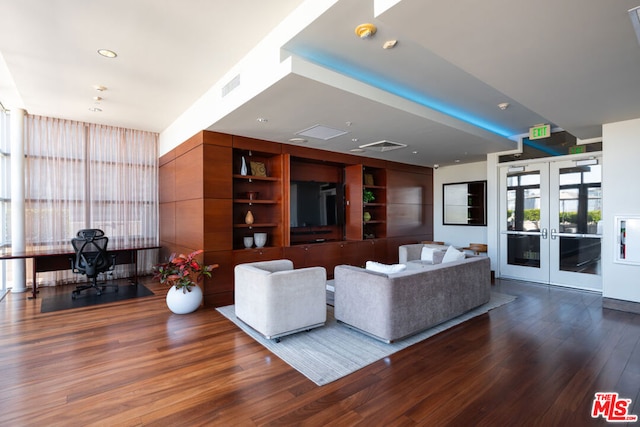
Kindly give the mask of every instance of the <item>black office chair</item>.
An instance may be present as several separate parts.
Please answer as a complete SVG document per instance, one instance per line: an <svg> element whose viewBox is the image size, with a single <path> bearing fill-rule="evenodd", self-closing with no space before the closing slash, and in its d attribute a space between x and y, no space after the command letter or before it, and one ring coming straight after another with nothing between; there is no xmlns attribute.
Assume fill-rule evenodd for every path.
<svg viewBox="0 0 640 427"><path fill-rule="evenodd" d="M116 292L119 290L117 284L109 284L103 283L98 286L97 278L100 273L105 273L113 270L115 265L115 255L110 255L107 251L108 239L102 230L96 229L85 229L78 231L78 234L70 241L75 251L75 256L71 258L72 272L85 275L90 279L90 283L85 285L78 285L72 293L72 299L75 299L80 292L87 289L96 289L97 295L101 295L104 290L108 287L114 287Z"/></svg>

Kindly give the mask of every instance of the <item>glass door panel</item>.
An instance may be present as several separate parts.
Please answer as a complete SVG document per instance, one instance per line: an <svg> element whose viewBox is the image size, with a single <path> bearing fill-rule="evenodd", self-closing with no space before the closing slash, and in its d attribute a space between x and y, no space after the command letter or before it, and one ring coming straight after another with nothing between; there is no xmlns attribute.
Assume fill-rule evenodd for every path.
<svg viewBox="0 0 640 427"><path fill-rule="evenodd" d="M551 273L550 282L560 284L585 288L601 289L601 211L602 203L601 180L601 168L600 164L577 166L575 160L551 163L551 193L554 197L551 201L551 210L558 212L557 217L553 217L550 224L551 232L550 240L551 248Z"/></svg>
<svg viewBox="0 0 640 427"><path fill-rule="evenodd" d="M547 169L545 164L522 167L503 167L501 171L501 230L501 274L508 277L519 278L526 280L545 280L548 274L547 266L542 264L541 260L546 254L546 246L540 243L547 238L546 220L542 215L546 215L547 210L547 201L542 196L541 190L547 181Z"/></svg>

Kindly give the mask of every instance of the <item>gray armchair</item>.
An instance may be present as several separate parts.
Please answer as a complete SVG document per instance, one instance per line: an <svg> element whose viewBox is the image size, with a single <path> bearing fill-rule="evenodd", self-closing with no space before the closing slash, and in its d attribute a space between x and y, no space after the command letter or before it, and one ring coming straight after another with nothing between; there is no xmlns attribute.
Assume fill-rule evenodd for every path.
<svg viewBox="0 0 640 427"><path fill-rule="evenodd" d="M322 267L314 267L295 269L291 260L279 260L240 264L234 268L235 284L235 309L236 317L257 331L268 339L279 341L280 337L324 325L326 321L326 270Z"/></svg>

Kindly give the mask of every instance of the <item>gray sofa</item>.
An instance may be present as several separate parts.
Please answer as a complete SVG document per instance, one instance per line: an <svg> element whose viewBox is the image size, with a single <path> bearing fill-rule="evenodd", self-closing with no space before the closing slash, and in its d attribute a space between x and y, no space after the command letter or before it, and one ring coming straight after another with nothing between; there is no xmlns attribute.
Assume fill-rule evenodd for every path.
<svg viewBox="0 0 640 427"><path fill-rule="evenodd" d="M464 259L443 264L430 264L407 260L407 269L399 273L385 274L346 265L339 265L334 269L335 301L335 317L338 321L385 342L392 342L409 336L458 316L489 301L490 297L490 259L483 256L468 256Z"/></svg>

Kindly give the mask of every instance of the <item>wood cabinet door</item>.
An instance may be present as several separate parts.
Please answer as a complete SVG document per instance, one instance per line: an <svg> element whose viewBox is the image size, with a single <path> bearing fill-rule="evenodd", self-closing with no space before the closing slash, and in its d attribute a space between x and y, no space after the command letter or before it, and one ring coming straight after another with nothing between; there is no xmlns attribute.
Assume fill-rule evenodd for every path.
<svg viewBox="0 0 640 427"><path fill-rule="evenodd" d="M346 201L345 216L345 236L347 240L362 240L363 236L363 170L361 165L345 166L345 197Z"/></svg>
<svg viewBox="0 0 640 427"><path fill-rule="evenodd" d="M239 264L271 260L281 259L283 252L281 247L266 247L262 248L258 248L239 250L234 251L234 266Z"/></svg>

